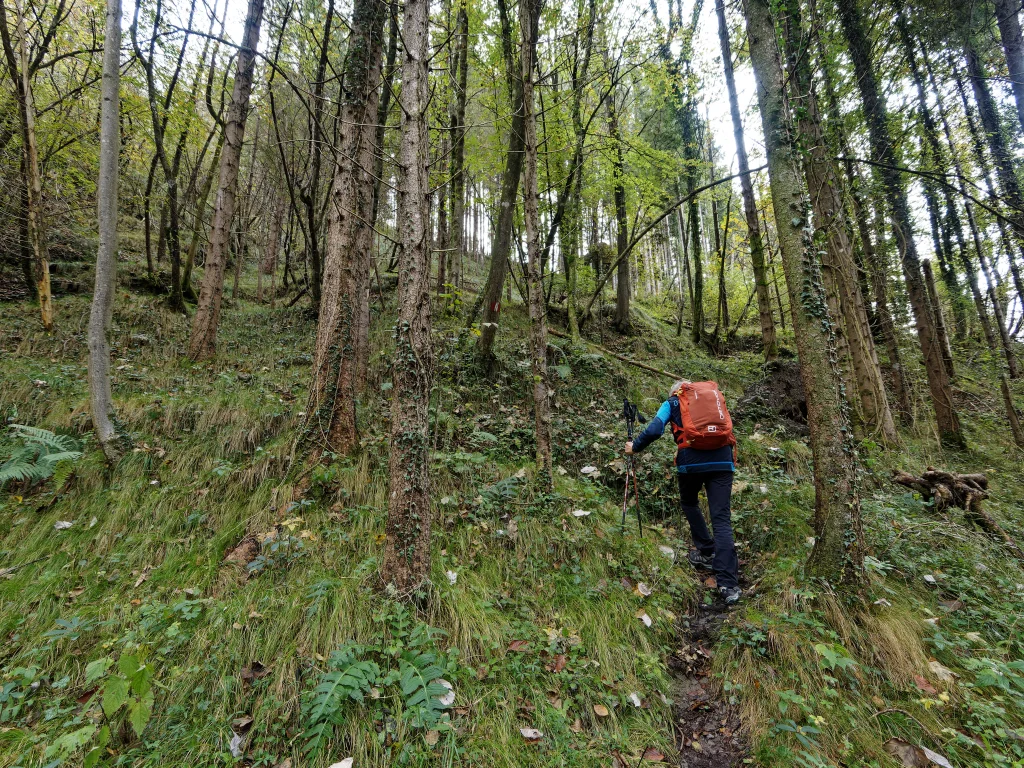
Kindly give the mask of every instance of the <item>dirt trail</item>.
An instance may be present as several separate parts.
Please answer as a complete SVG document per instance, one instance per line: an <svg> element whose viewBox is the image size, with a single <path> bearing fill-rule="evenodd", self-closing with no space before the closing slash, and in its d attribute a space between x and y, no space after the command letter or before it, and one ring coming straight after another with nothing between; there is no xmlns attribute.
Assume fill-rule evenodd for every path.
<svg viewBox="0 0 1024 768"><path fill-rule="evenodd" d="M729 610L718 599L712 606L699 606L692 614L682 617L679 624L679 647L668 661L673 679L672 687L673 716L680 768L729 768L742 765L749 752L745 737L740 731L740 718L735 709L713 692L710 678L712 650Z"/></svg>

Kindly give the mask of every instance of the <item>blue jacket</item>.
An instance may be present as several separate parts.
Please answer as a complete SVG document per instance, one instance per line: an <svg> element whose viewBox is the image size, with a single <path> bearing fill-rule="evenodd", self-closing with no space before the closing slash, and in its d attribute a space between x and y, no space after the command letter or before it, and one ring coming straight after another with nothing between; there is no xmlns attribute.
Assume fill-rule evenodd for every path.
<svg viewBox="0 0 1024 768"><path fill-rule="evenodd" d="M720 448L711 450L700 450L692 448L685 448L678 450L675 460L677 472L684 473L714 472L721 471L735 472L735 465L733 459L733 446L724 446ZM669 422L682 427L678 398L673 396L662 404L657 413L642 432L633 440L633 452L638 453L645 449L648 445L662 436Z"/></svg>

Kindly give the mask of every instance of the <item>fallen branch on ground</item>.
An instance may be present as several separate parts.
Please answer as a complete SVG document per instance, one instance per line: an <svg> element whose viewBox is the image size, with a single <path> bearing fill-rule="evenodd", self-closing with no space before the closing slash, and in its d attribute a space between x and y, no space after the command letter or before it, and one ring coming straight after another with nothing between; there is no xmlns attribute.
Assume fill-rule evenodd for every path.
<svg viewBox="0 0 1024 768"><path fill-rule="evenodd" d="M967 518L979 525L984 530L999 537L1007 548L1019 559L1024 560L1024 552L992 516L983 509L982 501L988 497L988 481L986 475L981 473L963 475L956 473L937 470L933 467L929 467L920 477L898 470L893 470L892 482L918 491L926 502L934 500L934 507L937 512L943 513L951 507L964 510Z"/></svg>
<svg viewBox="0 0 1024 768"><path fill-rule="evenodd" d="M583 342L605 354L625 363L677 381L686 378L677 374L653 367L618 354L596 343L581 339ZM550 327L547 331L554 336L566 339L572 339L569 335Z"/></svg>

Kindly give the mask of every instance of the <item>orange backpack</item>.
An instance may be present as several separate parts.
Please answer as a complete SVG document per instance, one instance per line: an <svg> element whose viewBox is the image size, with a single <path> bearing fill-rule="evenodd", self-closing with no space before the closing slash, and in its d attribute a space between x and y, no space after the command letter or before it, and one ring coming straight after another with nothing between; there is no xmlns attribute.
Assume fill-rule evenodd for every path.
<svg viewBox="0 0 1024 768"><path fill-rule="evenodd" d="M678 397L682 426L677 426L674 422L670 422L678 448L692 448L700 450L711 450L736 444L731 417L726 406L724 395L720 392L716 382L685 382L674 394Z"/></svg>

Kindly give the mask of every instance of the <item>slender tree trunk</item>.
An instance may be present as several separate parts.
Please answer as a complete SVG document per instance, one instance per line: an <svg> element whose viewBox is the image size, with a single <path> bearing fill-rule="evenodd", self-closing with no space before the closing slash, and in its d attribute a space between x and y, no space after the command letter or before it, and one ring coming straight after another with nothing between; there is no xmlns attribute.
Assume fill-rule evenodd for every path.
<svg viewBox="0 0 1024 768"><path fill-rule="evenodd" d="M322 289L306 429L316 459L325 451L349 453L357 447L356 401L360 377L360 325L369 321L361 317L362 294L368 289L373 230L368 223L373 215L373 180L366 170L373 166L374 122L378 114L378 86L380 79L383 39L383 23L390 9L382 0L357 0L353 13L352 32L347 50L341 119L343 126L329 213Z"/></svg>
<svg viewBox="0 0 1024 768"><path fill-rule="evenodd" d="M54 312L49 271L49 264L43 216L42 184L35 123L36 115L29 50L29 42L24 14L23 0L15 0L17 51L14 50L5 10L0 7L0 30L10 75L15 84L15 92L19 111L25 184L24 205L27 216L27 232L34 272L35 286L43 328L49 332L54 327Z"/></svg>
<svg viewBox="0 0 1024 768"><path fill-rule="evenodd" d="M514 75L516 68L512 57L511 32L505 0L498 0L502 31L502 42L505 53L506 66L512 85L512 98L513 112L504 171L502 177L498 212L491 236L492 240L490 265L486 282L477 301L478 306L482 306L480 333L477 344L477 354L480 359L486 361L490 359L498 327L501 295L505 280L512 244L512 228L523 162L525 129L523 113L524 109L521 81ZM470 314L470 321L476 317L477 307Z"/></svg>
<svg viewBox="0 0 1024 768"><path fill-rule="evenodd" d="M809 201L786 121L783 79L776 41L776 31L768 0L745 0L749 50L758 85L758 97L767 154L778 240L786 278L803 383L807 401L815 481L814 546L806 567L809 575L837 584L857 586L862 582L864 548L856 477L855 452L850 439L850 422L842 392L840 375L834 362L835 343L809 224Z"/></svg>
<svg viewBox="0 0 1024 768"><path fill-rule="evenodd" d="M735 83L730 41L723 0L715 0L723 65L728 94L737 155L745 217L747 222L748 238L758 306L763 347L766 360L777 358L778 350L764 259L764 250L746 149L744 132Z"/></svg>
<svg viewBox="0 0 1024 768"><path fill-rule="evenodd" d="M454 70L454 100L450 118L452 135L451 176L451 234L450 239L452 269L449 281L457 287L461 286L466 247L465 226L465 208L466 186L465 170L466 108L468 96L469 21L467 6L468 0L457 0L458 6L456 17L456 60Z"/></svg>
<svg viewBox="0 0 1024 768"><path fill-rule="evenodd" d="M191 278L195 259L201 239L205 241L205 216L209 203L209 197L212 190L214 176L219 169L220 162L226 134L222 129L202 189L196 199L196 211L194 220L192 237L182 269L182 289L183 297L191 301L197 301Z"/></svg>
<svg viewBox="0 0 1024 768"><path fill-rule="evenodd" d="M525 163L523 177L524 217L528 258L527 281L529 292L530 343L535 421L536 455L539 486L550 489L552 485L551 421L546 353L547 347L547 333L541 267L540 223L538 209L537 170L537 137L533 90L533 55L536 49L541 0L521 0L520 17L522 40L521 74L523 93L525 140Z"/></svg>
<svg viewBox="0 0 1024 768"><path fill-rule="evenodd" d="M235 204L239 166L252 83L256 52L264 8L264 0L249 0L242 41L237 58L237 68L232 96L225 120L225 148L221 156L219 180L209 244L200 296L189 345L189 356L194 360L212 357L215 353L216 334L218 329L226 259Z"/></svg>
<svg viewBox="0 0 1024 768"><path fill-rule="evenodd" d="M844 34L848 42L862 99L864 115L868 124L873 159L881 165L880 172L893 212L897 244L923 357L940 439L952 445L962 446L964 441L954 404L949 379L943 364L930 315L913 233L912 220L903 181L897 168L898 163L889 130L885 103L878 90L868 42L859 11L854 3L839 3L838 8Z"/></svg>
<svg viewBox="0 0 1024 768"><path fill-rule="evenodd" d="M398 21L397 6L389 4L389 27L386 59L382 71L383 82L381 87L374 140L374 157L372 223L376 226L379 208L381 183L384 173L384 145L388 118L392 101L392 85L396 68L398 32Z"/></svg>
<svg viewBox="0 0 1024 768"><path fill-rule="evenodd" d="M936 287L930 260L922 263L923 275L934 318L935 325L945 367L950 378L955 378L955 370L951 347L939 297Z"/></svg>
<svg viewBox="0 0 1024 768"><path fill-rule="evenodd" d="M612 167L614 186L614 198L617 229L616 233L617 257L615 327L621 333L629 333L632 328L630 318L631 285L628 260L623 257L628 246L629 237L626 201L624 157L616 107L616 94L614 90L607 102L610 137L614 145Z"/></svg>
<svg viewBox="0 0 1024 768"><path fill-rule="evenodd" d="M398 160L399 286L392 389L388 514L381 576L384 584L393 585L399 595L410 597L430 575L431 508L429 474L429 406L433 361L430 333L431 329L429 223L429 142L427 132L429 41L429 3L425 0L405 0L402 33L404 52L401 98L402 129Z"/></svg>
<svg viewBox="0 0 1024 768"><path fill-rule="evenodd" d="M237 254L233 278L232 295L233 300L239 298L239 285L241 273L248 249L249 223L250 212L245 206L251 207L254 183L257 167L258 145L260 134L260 123L257 119L251 157L249 173L245 198L239 206L239 229Z"/></svg>
<svg viewBox="0 0 1024 768"><path fill-rule="evenodd" d="M264 257L258 271L261 279L264 274L272 277L271 290L271 301L273 302L274 289L273 284L273 277L276 273L278 255L280 248L281 235L286 201L281 195L275 195L275 208L273 214ZM258 288L257 299L258 304L263 302L262 288Z"/></svg>
<svg viewBox="0 0 1024 768"><path fill-rule="evenodd" d="M97 195L99 241L95 274L95 283L88 328L88 373L91 415L98 442L108 462L112 464L119 460L127 446L127 440L118 426L112 399L110 375L110 351L107 335L112 316L115 292L118 233L118 163L120 151L119 95L121 23L121 0L107 0L101 90L100 141L100 163Z"/></svg>
<svg viewBox="0 0 1024 768"><path fill-rule="evenodd" d="M1008 67L1010 81L1014 96L1020 129L1024 134L1024 46L1019 18L1021 7L1020 0L994 0L995 10L1000 36Z"/></svg>

